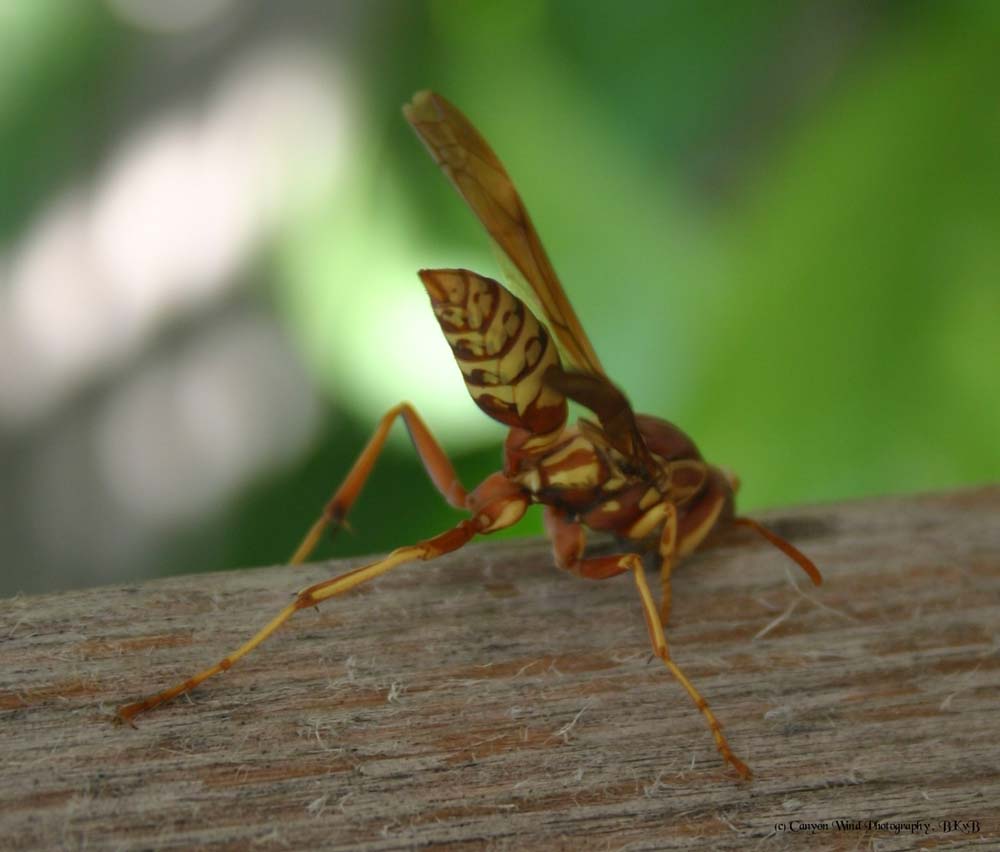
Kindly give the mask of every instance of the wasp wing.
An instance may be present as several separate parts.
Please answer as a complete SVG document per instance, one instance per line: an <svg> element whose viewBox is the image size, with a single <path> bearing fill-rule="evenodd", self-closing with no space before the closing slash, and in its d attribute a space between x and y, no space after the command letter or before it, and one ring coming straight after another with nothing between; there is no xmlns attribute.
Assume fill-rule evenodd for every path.
<svg viewBox="0 0 1000 852"><path fill-rule="evenodd" d="M620 390L610 382L562 287L515 186L496 154L463 113L446 99L431 91L420 91L403 109L404 115L437 162L491 236L505 276L505 282L551 330L564 364L571 370L550 369L546 376L546 385L596 412L610 444L650 476L655 468L637 426L634 413Z"/></svg>
<svg viewBox="0 0 1000 852"><path fill-rule="evenodd" d="M649 479L656 479L657 467L641 433L634 413L624 393L608 379L579 372L566 371L556 365L547 368L544 378L547 387L584 406L597 415L606 441L621 454L631 461L633 465ZM586 421L580 419L581 426L586 431Z"/></svg>
<svg viewBox="0 0 1000 852"><path fill-rule="evenodd" d="M403 110L405 116L434 158L487 230L497 248L506 283L552 331L565 364L573 369L604 378L605 373L595 352L566 296L513 182L495 153L467 118L451 103L436 93L421 90Z"/></svg>

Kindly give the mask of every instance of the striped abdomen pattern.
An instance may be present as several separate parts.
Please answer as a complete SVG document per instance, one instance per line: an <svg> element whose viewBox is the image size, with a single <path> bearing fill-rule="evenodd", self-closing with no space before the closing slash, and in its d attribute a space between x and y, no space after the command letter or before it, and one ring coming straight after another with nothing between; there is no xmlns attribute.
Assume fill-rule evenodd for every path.
<svg viewBox="0 0 1000 852"><path fill-rule="evenodd" d="M524 304L496 281L467 270L421 270L419 274L430 297L434 313L451 348L472 398L485 413L508 426L523 428L538 435L558 429L566 422L567 408L565 397L545 386L541 378L548 367L560 365L558 353L545 328Z"/></svg>

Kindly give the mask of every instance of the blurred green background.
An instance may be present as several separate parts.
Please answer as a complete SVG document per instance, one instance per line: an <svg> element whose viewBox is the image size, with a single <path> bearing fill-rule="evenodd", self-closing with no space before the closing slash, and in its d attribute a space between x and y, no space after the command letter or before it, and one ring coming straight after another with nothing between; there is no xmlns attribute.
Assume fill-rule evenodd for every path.
<svg viewBox="0 0 1000 852"><path fill-rule="evenodd" d="M412 400L452 455L467 487L499 467L502 432L470 402L414 272L422 266L465 266L496 275L485 237L400 116L400 106L417 88L435 88L460 106L491 141L515 178L604 366L641 410L667 417L693 434L707 457L740 472L743 509L960 486L1000 478L1000 334L1000 2L511 2L265 2L261 0L6 0L0 8L0 593L31 592L284 561L365 442L381 413L400 399ZM356 533L325 544L320 556L380 551L436 533L458 520L427 482L400 426L352 516ZM513 532L534 535L541 527L534 513Z"/></svg>

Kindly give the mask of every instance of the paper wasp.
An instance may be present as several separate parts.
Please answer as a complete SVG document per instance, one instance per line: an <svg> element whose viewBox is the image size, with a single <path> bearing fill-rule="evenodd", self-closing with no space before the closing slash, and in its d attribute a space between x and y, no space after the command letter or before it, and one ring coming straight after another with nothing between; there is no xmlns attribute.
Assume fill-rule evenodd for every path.
<svg viewBox="0 0 1000 852"><path fill-rule="evenodd" d="M714 530L730 523L753 528L798 563L818 586L822 578L813 563L790 544L752 520L734 516L735 479L703 460L693 441L676 426L652 416L635 414L621 390L608 379L553 269L513 182L486 141L458 109L438 94L423 91L404 107L405 117L491 237L505 275L505 285L465 269L426 269L418 272L472 398L487 415L509 427L503 454L504 468L467 492L448 458L412 406L403 402L386 413L360 456L292 557L293 564L306 560L326 529L341 526L372 470L394 420L401 416L431 481L449 504L471 515L455 527L429 539L394 550L384 558L305 589L248 642L215 665L169 689L119 709L118 716L126 721L190 690L253 650L297 611L343 593L401 565L455 551L479 534L488 534L517 523L532 503L544 504L544 521L559 567L594 581L630 572L640 597L653 651L682 686L705 717L721 756L745 779L752 773L732 752L711 709L669 654L663 630L670 613L672 569ZM623 553L585 557L585 528L615 534L624 545ZM640 553L653 549L660 563L662 596L658 607L646 581ZM570 399L590 411L596 418L567 423Z"/></svg>

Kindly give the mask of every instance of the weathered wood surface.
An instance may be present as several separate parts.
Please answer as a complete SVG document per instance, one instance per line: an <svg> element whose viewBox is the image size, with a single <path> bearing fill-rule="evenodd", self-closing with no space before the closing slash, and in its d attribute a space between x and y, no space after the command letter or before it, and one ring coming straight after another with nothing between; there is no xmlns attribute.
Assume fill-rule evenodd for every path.
<svg viewBox="0 0 1000 852"><path fill-rule="evenodd" d="M298 615L279 634L226 675L139 720L137 731L110 723L115 705L176 681L230 650L288 600L289 591L343 569L346 563L175 578L146 584L0 602L0 848L402 849L430 846L464 849L648 849L800 846L806 838L790 824L847 820L929 824L924 834L883 828L825 829L809 841L816 848L983 848L998 842L1000 707L1000 487L955 493L772 512L769 521L821 564L827 584L815 591L781 554L742 531L689 561L675 576L672 651L718 712L734 749L757 773L752 783L739 783L719 759L702 719L681 690L650 657L639 606L629 577L590 584L554 570L544 542L486 543L432 563L401 569L361 591ZM978 831L946 830L941 820L979 820Z"/></svg>

